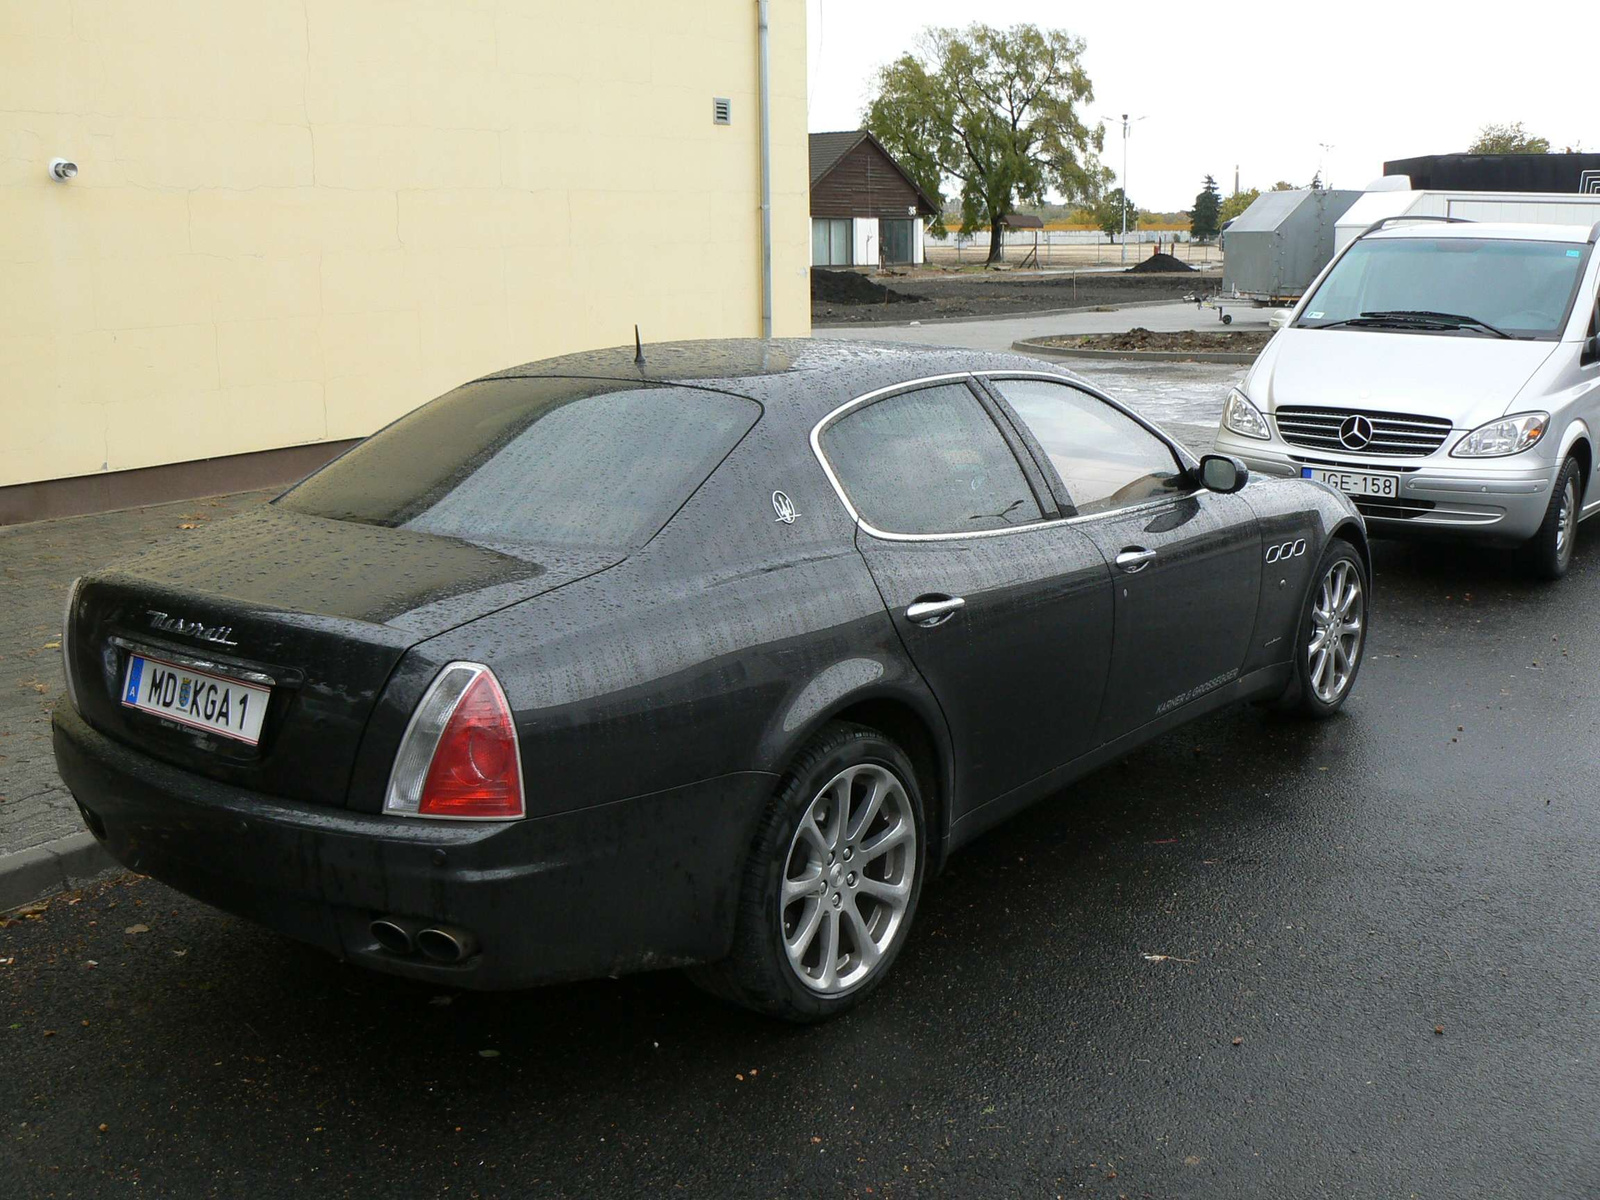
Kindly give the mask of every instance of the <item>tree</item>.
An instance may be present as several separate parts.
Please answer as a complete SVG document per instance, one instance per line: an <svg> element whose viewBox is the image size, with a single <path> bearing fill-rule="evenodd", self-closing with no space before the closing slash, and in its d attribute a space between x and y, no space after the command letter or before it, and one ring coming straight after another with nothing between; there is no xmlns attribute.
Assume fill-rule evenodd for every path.
<svg viewBox="0 0 1600 1200"><path fill-rule="evenodd" d="M1131 231L1137 228L1142 215L1131 199L1124 201L1123 189L1115 188L1106 193L1095 207L1093 213L1093 222L1115 242L1123 230L1123 206L1126 202L1126 229Z"/></svg>
<svg viewBox="0 0 1600 1200"><path fill-rule="evenodd" d="M1002 218L1019 202L1042 204L1047 191L1056 191L1067 201L1094 197L1110 176L1095 157L1103 145L1103 128L1084 125L1077 107L1093 99L1093 88L1081 63L1085 43L1061 30L1042 30L1028 23L1001 30L977 23L965 29L930 28L922 35L920 55L907 54L880 70L863 122L942 208L944 183L952 178L959 190L963 233L990 228L989 263L1002 256Z"/></svg>
<svg viewBox="0 0 1600 1200"><path fill-rule="evenodd" d="M1520 122L1506 124L1486 124L1480 129L1476 139L1466 151L1470 154L1545 154L1551 152L1548 139L1530 134Z"/></svg>
<svg viewBox="0 0 1600 1200"><path fill-rule="evenodd" d="M1220 227L1221 196L1216 181L1208 174L1204 179L1202 191L1197 194L1190 215L1190 235L1197 240L1207 240L1217 237Z"/></svg>
<svg viewBox="0 0 1600 1200"><path fill-rule="evenodd" d="M1221 222L1226 222L1234 219L1243 214L1260 195L1260 191L1256 189L1248 189L1233 194L1222 201L1219 216Z"/></svg>

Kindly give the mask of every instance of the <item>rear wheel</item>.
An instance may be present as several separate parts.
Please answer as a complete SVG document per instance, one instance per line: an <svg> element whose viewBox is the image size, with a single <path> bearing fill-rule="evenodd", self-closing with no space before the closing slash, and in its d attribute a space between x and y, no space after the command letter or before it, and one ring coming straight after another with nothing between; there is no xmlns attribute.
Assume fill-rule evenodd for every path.
<svg viewBox="0 0 1600 1200"><path fill-rule="evenodd" d="M869 728L841 723L827 727L800 755L776 793L758 832L743 878L732 954L722 962L690 971L691 978L708 990L747 1007L800 1023L822 1020L853 1008L879 985L906 940L919 897L925 859L923 809L911 761L893 742Z"/></svg>
<svg viewBox="0 0 1600 1200"><path fill-rule="evenodd" d="M1568 457L1557 477L1549 505L1539 530L1527 544L1524 551L1530 572L1537 578L1552 581L1565 575L1573 557L1578 529L1582 480L1581 470L1576 459Z"/></svg>
<svg viewBox="0 0 1600 1200"><path fill-rule="evenodd" d="M1325 551L1303 611L1296 646L1296 674L1283 699L1290 710L1316 719L1333 715L1342 706L1354 683L1364 650L1369 596L1366 568L1353 546L1342 540L1334 540Z"/></svg>

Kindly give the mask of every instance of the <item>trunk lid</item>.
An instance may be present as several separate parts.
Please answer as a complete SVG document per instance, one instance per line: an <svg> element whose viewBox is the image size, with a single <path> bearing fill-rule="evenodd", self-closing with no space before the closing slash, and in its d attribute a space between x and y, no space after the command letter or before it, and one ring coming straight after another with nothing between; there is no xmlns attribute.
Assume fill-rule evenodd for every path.
<svg viewBox="0 0 1600 1200"><path fill-rule="evenodd" d="M272 795L326 805L343 805L360 736L387 680L407 649L426 638L609 567L624 556L613 550L544 549L525 545L506 551L429 533L322 518L269 505L123 561L82 581L69 621L69 662L84 717L105 733L156 757L217 780ZM269 678L271 694L256 746L126 706L123 691L134 654L258 685Z"/></svg>

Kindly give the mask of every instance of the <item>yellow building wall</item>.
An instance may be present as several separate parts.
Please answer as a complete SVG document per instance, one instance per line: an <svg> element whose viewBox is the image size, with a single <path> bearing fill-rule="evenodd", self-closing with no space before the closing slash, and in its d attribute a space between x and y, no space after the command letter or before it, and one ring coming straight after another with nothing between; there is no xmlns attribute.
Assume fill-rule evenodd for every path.
<svg viewBox="0 0 1600 1200"><path fill-rule="evenodd" d="M649 340L760 334L758 61L755 0L25 0L0 0L0 486L360 436L469 377L531 359L631 341L635 321ZM804 0L772 0L771 51L775 334L809 333L809 247ZM46 164L59 155L80 165L76 180L53 183ZM732 125L713 125L712 100L732 99Z"/></svg>

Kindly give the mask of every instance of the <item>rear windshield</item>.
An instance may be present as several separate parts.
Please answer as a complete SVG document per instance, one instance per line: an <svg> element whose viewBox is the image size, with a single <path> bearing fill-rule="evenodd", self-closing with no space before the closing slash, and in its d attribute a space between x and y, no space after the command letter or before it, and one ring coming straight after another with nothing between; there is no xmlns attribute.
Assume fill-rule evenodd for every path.
<svg viewBox="0 0 1600 1200"><path fill-rule="evenodd" d="M616 550L632 549L651 539L756 421L762 409L754 401L710 391L586 379L521 379L488 380L461 387L388 426L277 500L288 510L322 517L442 535L490 546L545 545Z"/></svg>
<svg viewBox="0 0 1600 1200"><path fill-rule="evenodd" d="M1356 243L1330 273L1303 308L1297 327L1317 328L1375 313L1418 312L1451 314L1485 322L1515 337L1558 339L1585 261L1584 246L1576 243L1455 237L1449 238L1369 238Z"/></svg>

